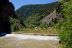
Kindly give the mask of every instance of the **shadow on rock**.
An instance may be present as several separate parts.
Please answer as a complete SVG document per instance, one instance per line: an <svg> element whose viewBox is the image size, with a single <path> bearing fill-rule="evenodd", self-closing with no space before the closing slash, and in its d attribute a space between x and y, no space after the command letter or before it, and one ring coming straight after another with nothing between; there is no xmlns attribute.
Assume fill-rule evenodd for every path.
<svg viewBox="0 0 72 48"><path fill-rule="evenodd" d="M10 33L0 32L0 37L2 37L8 34L12 34Z"/></svg>

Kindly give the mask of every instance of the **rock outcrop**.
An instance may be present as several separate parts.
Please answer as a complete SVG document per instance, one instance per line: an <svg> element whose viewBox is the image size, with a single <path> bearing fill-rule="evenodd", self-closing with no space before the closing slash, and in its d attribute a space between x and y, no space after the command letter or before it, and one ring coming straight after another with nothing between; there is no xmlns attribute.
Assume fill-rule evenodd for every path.
<svg viewBox="0 0 72 48"><path fill-rule="evenodd" d="M45 23L49 25L53 23L56 23L63 18L61 14L57 13L57 11L55 10L47 16L42 20L42 23Z"/></svg>
<svg viewBox="0 0 72 48"><path fill-rule="evenodd" d="M9 20L9 16L13 17L17 16L15 14L15 10L13 9L15 9L12 3L10 2L8 1L10 0L0 0L0 33L11 33L10 24Z"/></svg>

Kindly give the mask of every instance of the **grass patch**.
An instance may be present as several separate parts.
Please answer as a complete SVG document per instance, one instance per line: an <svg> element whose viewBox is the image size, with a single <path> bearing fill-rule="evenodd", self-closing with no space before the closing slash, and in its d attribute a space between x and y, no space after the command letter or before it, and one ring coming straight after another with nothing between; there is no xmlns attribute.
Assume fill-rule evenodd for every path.
<svg viewBox="0 0 72 48"><path fill-rule="evenodd" d="M32 28L26 28L21 30L21 31L14 32L12 33L17 33L21 34L25 33L23 34L35 34L48 35L58 35L58 31L54 28L52 27L48 27L50 28L45 29L47 28L36 28L38 29Z"/></svg>

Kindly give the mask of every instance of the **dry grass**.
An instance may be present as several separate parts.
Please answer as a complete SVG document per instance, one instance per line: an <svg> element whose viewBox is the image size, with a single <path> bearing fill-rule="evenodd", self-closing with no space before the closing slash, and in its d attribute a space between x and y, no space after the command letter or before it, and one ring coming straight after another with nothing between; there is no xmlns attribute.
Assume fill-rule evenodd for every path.
<svg viewBox="0 0 72 48"><path fill-rule="evenodd" d="M36 30L33 28L34 29L30 28L24 29L20 31L14 33L24 34L22 33L27 34L37 34L41 35L39 34L44 35L58 35L58 32L55 28L51 27L47 29L43 28L44 29L40 28L37 28Z"/></svg>
<svg viewBox="0 0 72 48"><path fill-rule="evenodd" d="M58 42L56 41L44 41L32 40L20 40L13 37L9 37L11 38L0 38L0 48L58 48Z"/></svg>

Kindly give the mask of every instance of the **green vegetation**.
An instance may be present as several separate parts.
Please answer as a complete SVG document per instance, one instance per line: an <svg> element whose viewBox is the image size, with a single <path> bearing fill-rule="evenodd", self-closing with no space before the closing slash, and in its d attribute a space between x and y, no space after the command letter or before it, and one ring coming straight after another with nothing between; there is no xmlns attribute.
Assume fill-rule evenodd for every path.
<svg viewBox="0 0 72 48"><path fill-rule="evenodd" d="M53 3L49 3L49 4L36 4L36 5L25 5L18 9L16 12L18 16L18 19L23 21L24 24L26 25L27 28L33 28L37 26L38 27L41 26L41 27L44 27L45 26L46 28L47 24L44 23L42 24L41 20L52 12L53 12L55 8L56 10L57 6L58 6L59 2L53 2ZM45 25L46 25L46 26Z"/></svg>
<svg viewBox="0 0 72 48"><path fill-rule="evenodd" d="M25 5L20 8L16 10L17 17L15 18L10 17L11 29L13 31L21 31L23 29L29 29L27 28L33 29L31 28L35 29L35 27L42 28L46 28L46 29L51 25L49 25L46 23L42 23L42 19L46 17L48 15L54 11L54 9L56 9L59 3L60 2L52 2L54 3L45 4L41 4L29 5Z"/></svg>
<svg viewBox="0 0 72 48"><path fill-rule="evenodd" d="M32 28L24 28L16 32L12 32L18 34L22 34L35 35L45 35L43 36L50 35L58 35L58 31L53 27L48 27L50 28L45 29L47 28L36 28L38 29Z"/></svg>
<svg viewBox="0 0 72 48"><path fill-rule="evenodd" d="M20 30L23 28L23 25L20 20L19 20L15 18L10 17L10 21L11 27L11 31L15 31Z"/></svg>
<svg viewBox="0 0 72 48"><path fill-rule="evenodd" d="M11 28L12 32L19 33L35 33L36 35L36 33L44 35L57 35L58 33L58 31L52 27L55 21L51 24L50 22L50 24L44 23L41 21L50 14L54 12L54 10L56 10L59 4L59 2L52 2L54 3L45 4L41 4L29 5L25 5L20 8L16 10L16 14L18 15L17 18L12 18L10 17ZM37 27L36 29L34 28Z"/></svg>
<svg viewBox="0 0 72 48"><path fill-rule="evenodd" d="M61 13L64 17L63 21L62 21L57 24L57 28L59 29L59 33L61 41L64 45L64 48L72 48L72 0L62 0L61 3L61 7L62 7L60 11L58 12Z"/></svg>

